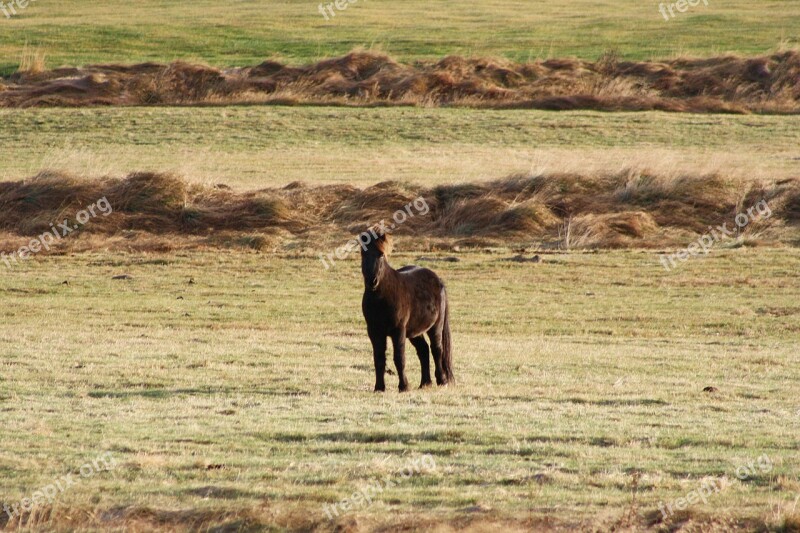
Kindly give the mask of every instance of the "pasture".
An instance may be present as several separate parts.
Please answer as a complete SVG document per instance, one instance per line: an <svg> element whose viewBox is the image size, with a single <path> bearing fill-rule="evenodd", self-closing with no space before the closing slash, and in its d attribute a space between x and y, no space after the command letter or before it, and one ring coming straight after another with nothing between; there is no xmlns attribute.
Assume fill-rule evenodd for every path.
<svg viewBox="0 0 800 533"><path fill-rule="evenodd" d="M690 523L716 527L782 527L797 503L796 450L800 416L798 397L798 253L794 250L723 249L666 274L653 253L629 252L546 254L538 265L507 262L508 251L464 252L459 263L427 262L447 279L453 311L457 387L397 393L392 375L387 394L374 395L371 354L359 307L362 282L355 259L326 271L316 258L237 253L89 254L32 261L0 278L3 296L0 452L5 501L17 501L107 449L115 455L119 467L78 484L28 520L73 527L202 526L301 528L418 527L440 523L529 529L536 526L601 528ZM399 481L373 500L329 522L321 506L347 498L364 485L389 476L425 453L435 457L435 468ZM658 507L695 490L706 479L725 487L702 503L662 521ZM740 481L736 469L766 454L775 468ZM393 265L415 262L417 256L403 253L401 241ZM419 364L412 352L408 358L410 380L418 381Z"/></svg>
<svg viewBox="0 0 800 533"><path fill-rule="evenodd" d="M267 58L282 58L297 64L344 54L356 47L381 50L403 59L438 58L448 54L471 56L500 56L518 60L571 56L594 60L607 50L616 50L629 59L660 59L678 55L705 56L730 52L752 55L766 52L781 44L797 45L800 12L793 0L728 0L712 7L701 6L665 22L656 2L572 0L549 1L531 5L513 0L485 0L476 2L411 0L396 2L389 0L363 0L327 22L318 10L318 3L302 0L221 2L213 0L197 0L188 5L179 1L144 0L133 3L123 0L49 2L38 0L10 20L0 19L4 23L0 38L0 72L14 72L26 44L45 53L48 67L109 63L165 62L180 59L223 66L256 64Z"/></svg>
<svg viewBox="0 0 800 533"><path fill-rule="evenodd" d="M84 177L119 176L135 170L177 173L192 181L210 184L223 183L240 190L283 185L296 181L312 184L350 183L364 187L389 179L429 185L500 178L513 173L543 171L574 171L584 174L633 167L667 173L716 171L742 178L794 177L800 169L800 129L794 116L746 115L703 115L658 112L612 113L581 111L498 110L401 108L354 109L343 107L228 106L224 107L145 107L81 109L0 109L0 137L5 140L1 154L5 179L25 179L44 169L64 170Z"/></svg>
<svg viewBox="0 0 800 533"><path fill-rule="evenodd" d="M800 282L800 124L797 120L800 10L795 0L711 0L665 21L656 2L569 0L546 1L360 0L326 21L312 1L37 0L7 19L0 10L0 351L0 530L41 531L661 531L800 532ZM416 264L434 269L448 285L456 385L418 390L420 364L408 343L405 368L413 390L399 394L396 374L386 374L387 392L375 395L372 352L360 306L365 284L357 251L326 269L320 259L418 195L426 195L432 210L398 229L391 266ZM390 55L376 70L397 76L450 55L489 59L416 74L456 93L466 80L482 91L474 100L368 100L271 98L270 82L310 65L354 50ZM598 112L590 105L562 110L479 108L483 97L523 85L534 94L541 80L557 96L647 99L657 93L676 110L727 109L732 113ZM667 272L660 261L761 199L776 212ZM114 216L99 215L51 248L5 265L8 255L106 193ZM367 80L350 63L337 61L316 84L335 89ZM187 61L180 69L142 65L144 86L110 74L124 64ZM224 99L214 88L248 84L263 88L257 98ZM141 95L177 94L201 86L195 98L151 101ZM719 107L679 107L690 98L718 100ZM708 58L709 69L681 69L687 58ZM448 77L470 67L485 77ZM103 63L105 72L71 69ZM726 108L740 97L752 106Z"/></svg>

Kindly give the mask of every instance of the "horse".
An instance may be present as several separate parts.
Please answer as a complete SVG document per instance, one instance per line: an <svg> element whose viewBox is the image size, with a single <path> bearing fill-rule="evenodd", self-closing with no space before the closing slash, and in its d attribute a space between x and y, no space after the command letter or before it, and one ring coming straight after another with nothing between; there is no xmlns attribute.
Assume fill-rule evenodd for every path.
<svg viewBox="0 0 800 533"><path fill-rule="evenodd" d="M397 270L390 266L387 259L392 247L391 237L388 233L372 229L361 241L361 266L365 287L362 302L362 309L373 350L376 382L374 392L385 392L384 378L386 361L387 337L392 339L394 361L399 379L399 392L405 392L410 388L405 374L405 342L408 338L416 350L421 364L421 388L432 386L430 371L430 351L433 355L436 382L439 387L455 382L452 367L452 347L449 323L449 306L445 286L442 280L430 269L414 266L405 266ZM426 332L430 341L430 349L424 337Z"/></svg>

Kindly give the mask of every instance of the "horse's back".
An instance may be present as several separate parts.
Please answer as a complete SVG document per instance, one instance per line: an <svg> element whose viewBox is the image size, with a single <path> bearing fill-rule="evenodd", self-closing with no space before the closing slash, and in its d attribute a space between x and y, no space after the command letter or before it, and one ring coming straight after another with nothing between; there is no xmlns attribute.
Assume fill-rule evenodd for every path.
<svg viewBox="0 0 800 533"><path fill-rule="evenodd" d="M438 289L444 288L444 284L437 274L431 270L427 268L414 265L406 265L396 271L401 274L407 279L412 279L416 282L421 283L428 283Z"/></svg>
<svg viewBox="0 0 800 533"><path fill-rule="evenodd" d="M402 267L397 270L398 273L408 273L420 270L430 270L414 265L408 265Z"/></svg>
<svg viewBox="0 0 800 533"><path fill-rule="evenodd" d="M425 306L434 301L437 309L445 297L445 285L441 278L433 271L427 268L413 265L408 265L397 270L415 300L415 307L420 305Z"/></svg>
<svg viewBox="0 0 800 533"><path fill-rule="evenodd" d="M429 330L440 318L441 312L446 305L446 297L444 284L437 274L428 268L412 265L408 265L397 270L406 288L405 292L410 312L407 321L407 336L415 337Z"/></svg>

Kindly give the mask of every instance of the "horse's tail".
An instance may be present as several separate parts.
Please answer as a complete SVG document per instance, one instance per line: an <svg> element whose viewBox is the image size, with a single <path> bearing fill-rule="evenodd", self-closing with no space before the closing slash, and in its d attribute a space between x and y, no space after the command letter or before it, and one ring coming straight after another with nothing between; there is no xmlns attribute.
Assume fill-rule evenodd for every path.
<svg viewBox="0 0 800 533"><path fill-rule="evenodd" d="M449 313L450 306L445 291L443 300L445 307L445 313L442 334L442 361L441 359L443 377L447 383L455 384L455 380L452 367L452 342L449 322L450 312Z"/></svg>

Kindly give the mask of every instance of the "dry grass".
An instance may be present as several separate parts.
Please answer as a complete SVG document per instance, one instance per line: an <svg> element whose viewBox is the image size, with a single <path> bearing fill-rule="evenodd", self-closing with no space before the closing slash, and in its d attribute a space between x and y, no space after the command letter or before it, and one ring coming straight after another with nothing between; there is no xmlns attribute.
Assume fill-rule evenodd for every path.
<svg viewBox="0 0 800 533"><path fill-rule="evenodd" d="M477 509L472 515L437 519L409 514L379 518L347 517L334 521L316 517L318 509L311 511L301 505L269 505L265 502L261 507L231 510L224 507L204 509L170 510L130 506L119 506L114 508L54 510L48 506L6 522L4 527L10 530L28 530L43 529L60 531L109 530L143 531L257 531L274 529L323 533L345 531L351 533L393 531L422 531L480 533L503 531L511 533L531 531L549 532L581 530L590 531L750 531L788 533L800 532L800 519L796 514L786 513L778 516L742 517L715 515L694 511L679 511L665 520L657 510L642 514L636 509L608 512L589 519L577 520L556 519L551 517L518 517L502 516L491 509ZM0 520L2 526L5 515Z"/></svg>
<svg viewBox="0 0 800 533"><path fill-rule="evenodd" d="M660 62L624 62L608 53L595 62L572 59L552 59L521 63L499 59L446 57L437 62L400 63L383 54L361 51L298 68L270 60L253 67L222 69L188 63L90 66L83 68L62 68L44 73L36 69L11 75L0 97L0 107L180 104L184 105L259 102L283 105L300 104L458 106L486 108L530 108L552 110L590 109L608 111L649 111L737 113L797 113L800 89L796 82L800 72L800 51L789 50L758 57L720 56L708 59L676 59Z"/></svg>
<svg viewBox="0 0 800 533"><path fill-rule="evenodd" d="M707 232L709 226L733 222L735 215L766 199L773 215L748 225L742 235L754 244L796 243L800 211L800 179L734 181L719 174L656 174L628 169L620 172L585 175L574 173L539 173L513 176L497 181L441 185L430 188L396 182L384 182L362 189L349 185L309 186L297 181L286 186L238 193L223 185L213 187L190 183L175 175L141 172L118 178L90 180L59 172L43 172L26 181L0 183L0 230L6 232L3 248L7 250L18 248L18 236L36 236L105 196L114 210L109 216L99 215L80 229L87 239L68 239L71 246L83 249L104 246L165 250L200 246L247 247L262 250L274 249L288 242L317 246L320 241L341 239L342 233L357 234L368 225L391 216L420 196L431 210L410 218L395 229L398 236L414 237L416 248L443 246L479 246L501 244L572 248L656 248L684 244Z"/></svg>
<svg viewBox="0 0 800 533"><path fill-rule="evenodd" d="M18 69L18 74L37 75L46 71L46 66L45 62L46 54L41 48L28 47L27 42L23 49L23 50Z"/></svg>
<svg viewBox="0 0 800 533"><path fill-rule="evenodd" d="M23 531L236 531L240 530L361 531L713 531L727 530L792 531L797 524L796 426L798 419L798 273L800 253L797 249L725 249L666 274L653 252L545 253L538 264L509 262L510 250L424 253L434 259L457 254L459 262L423 260L399 241L391 263L431 266L446 280L451 295L460 382L458 387L372 394L372 353L358 308L363 288L355 256L327 271L310 255L195 251L163 254L106 252L40 257L2 271L0 290L6 304L0 327L0 443L0 504L17 502L105 451L113 452L118 467L83 480L25 517ZM406 481L329 522L321 506L342 500L363 484L382 478L421 453L434 456L438 467ZM665 520L657 506L684 496L706 479L725 481L725 490ZM764 454L775 468L744 483L735 477L736 468ZM0 530L18 526L0 512ZM412 355L408 370L418 377L419 365Z"/></svg>
<svg viewBox="0 0 800 533"><path fill-rule="evenodd" d="M346 531L352 533L368 531L407 531L432 530L444 532L459 531L476 532L504 531L517 532L530 531L533 526L540 531L559 531L570 525L550 519L533 519L502 517L469 516L450 519L436 519L408 514L380 519L347 517L334 522L319 516L318 509L300 505L270 505L266 502L260 507L231 510L223 507L203 509L170 510L131 506L120 506L109 509L102 508L70 509L57 510L47 507L23 515L5 523L7 529L53 529L63 531L102 529L120 529L130 531L257 531L274 528L289 531L301 531L322 533ZM7 518L4 514L0 521L1 526Z"/></svg>

